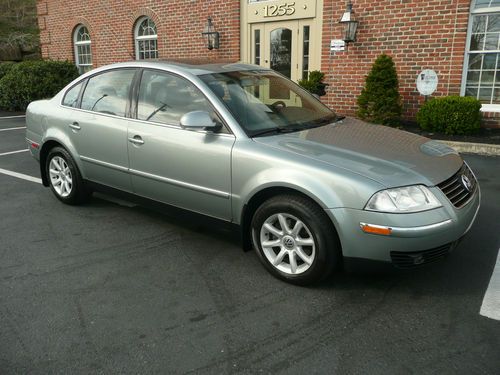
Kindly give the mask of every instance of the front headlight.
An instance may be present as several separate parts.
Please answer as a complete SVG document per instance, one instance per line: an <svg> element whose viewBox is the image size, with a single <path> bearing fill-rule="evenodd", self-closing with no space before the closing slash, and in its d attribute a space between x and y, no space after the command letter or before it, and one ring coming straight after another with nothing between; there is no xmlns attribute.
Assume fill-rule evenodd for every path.
<svg viewBox="0 0 500 375"><path fill-rule="evenodd" d="M442 206L439 202L428 188L422 185L414 185L416 186L411 186L389 189L377 192L369 200L365 207L366 210L383 212L398 213L406 213L424 211Z"/></svg>

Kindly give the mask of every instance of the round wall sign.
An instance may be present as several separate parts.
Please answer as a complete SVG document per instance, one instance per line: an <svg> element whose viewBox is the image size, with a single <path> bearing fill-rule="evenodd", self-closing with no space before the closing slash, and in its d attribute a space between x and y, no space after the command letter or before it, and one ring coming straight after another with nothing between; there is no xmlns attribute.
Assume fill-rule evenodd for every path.
<svg viewBox="0 0 500 375"><path fill-rule="evenodd" d="M421 95L428 96L432 94L436 91L438 83L438 76L434 70L427 69L422 71L418 76L416 81L417 89Z"/></svg>

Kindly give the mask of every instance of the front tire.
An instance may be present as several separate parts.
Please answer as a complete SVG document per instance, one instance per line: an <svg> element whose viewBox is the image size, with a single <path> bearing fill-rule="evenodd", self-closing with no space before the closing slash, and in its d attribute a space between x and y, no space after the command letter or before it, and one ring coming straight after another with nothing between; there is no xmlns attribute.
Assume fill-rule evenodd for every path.
<svg viewBox="0 0 500 375"><path fill-rule="evenodd" d="M48 178L50 187L55 196L64 203L72 205L76 205L87 201L91 193L85 186L83 180L76 164L70 154L63 147L54 147L49 152L46 159L46 174Z"/></svg>
<svg viewBox="0 0 500 375"><path fill-rule="evenodd" d="M253 217L251 226L253 243L260 260L272 275L282 280L299 285L308 285L319 281L329 276L341 261L341 252L338 237L325 212L314 202L304 197L296 195L281 195L272 198L263 203L256 211Z"/></svg>

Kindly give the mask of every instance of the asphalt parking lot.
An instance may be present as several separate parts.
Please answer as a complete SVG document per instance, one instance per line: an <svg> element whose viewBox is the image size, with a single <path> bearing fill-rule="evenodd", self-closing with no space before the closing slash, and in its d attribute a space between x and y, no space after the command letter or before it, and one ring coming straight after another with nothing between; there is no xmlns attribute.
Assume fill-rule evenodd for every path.
<svg viewBox="0 0 500 375"><path fill-rule="evenodd" d="M37 181L40 175L37 162L25 151L24 118L3 119L0 124L0 374L182 373L357 374L419 373L425 374L498 374L500 370L500 321L479 314L493 272L500 245L500 157L464 156L478 176L482 191L482 205L477 221L459 247L443 262L414 271L378 270L356 270L340 273L330 280L311 288L296 287L276 280L266 272L253 252L243 253L233 235L214 226L196 224L102 195L95 196L89 204L78 207L65 206Z"/></svg>

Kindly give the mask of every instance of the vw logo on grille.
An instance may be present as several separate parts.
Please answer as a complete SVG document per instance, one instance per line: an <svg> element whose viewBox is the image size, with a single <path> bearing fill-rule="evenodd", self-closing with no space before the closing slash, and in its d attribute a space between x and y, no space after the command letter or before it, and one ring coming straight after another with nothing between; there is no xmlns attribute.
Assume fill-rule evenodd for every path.
<svg viewBox="0 0 500 375"><path fill-rule="evenodd" d="M462 175L461 178L462 183L465 189L470 192L472 188L472 184L470 180L466 175Z"/></svg>

